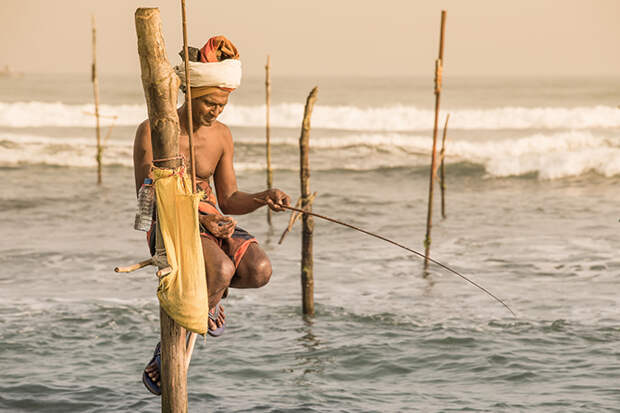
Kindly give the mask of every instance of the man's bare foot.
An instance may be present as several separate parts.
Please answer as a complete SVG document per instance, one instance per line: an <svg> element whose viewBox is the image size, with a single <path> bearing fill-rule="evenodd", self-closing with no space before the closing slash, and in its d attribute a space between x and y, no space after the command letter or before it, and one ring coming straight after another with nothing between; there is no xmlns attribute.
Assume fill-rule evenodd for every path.
<svg viewBox="0 0 620 413"><path fill-rule="evenodd" d="M158 343L155 350L152 360L146 366L142 375L142 380L146 388L152 393L156 395L161 395L161 384L160 365L161 361L160 356L160 343Z"/></svg>
<svg viewBox="0 0 620 413"><path fill-rule="evenodd" d="M220 307L218 316L216 320L212 320L210 317L208 321L208 326L210 330L215 330L218 328L222 327L225 323L225 317L224 308L222 304L219 304ZM215 313L215 307L214 307L209 310L210 315L214 315Z"/></svg>
<svg viewBox="0 0 620 413"><path fill-rule="evenodd" d="M157 383L157 386L161 388L160 375L159 367L158 367L157 363L154 359L153 362L148 365L145 369L145 370L149 377L153 382Z"/></svg>

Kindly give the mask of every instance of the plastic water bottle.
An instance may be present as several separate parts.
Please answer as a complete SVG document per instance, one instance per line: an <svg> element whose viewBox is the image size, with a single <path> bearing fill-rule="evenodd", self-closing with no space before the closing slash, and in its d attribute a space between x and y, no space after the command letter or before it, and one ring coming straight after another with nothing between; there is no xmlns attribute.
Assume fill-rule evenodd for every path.
<svg viewBox="0 0 620 413"><path fill-rule="evenodd" d="M138 193L137 211L135 218L134 229L142 231L149 231L151 227L154 205L154 188L152 179L146 178Z"/></svg>

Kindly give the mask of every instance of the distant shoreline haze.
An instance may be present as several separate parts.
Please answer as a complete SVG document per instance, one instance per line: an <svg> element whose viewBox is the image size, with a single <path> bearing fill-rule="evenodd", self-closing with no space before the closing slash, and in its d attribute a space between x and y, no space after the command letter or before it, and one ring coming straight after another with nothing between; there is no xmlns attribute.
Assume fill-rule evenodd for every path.
<svg viewBox="0 0 620 413"><path fill-rule="evenodd" d="M375 76L432 75L438 52L440 15L442 8L447 10L444 65L445 76L591 76L614 75L620 73L620 54L616 53L620 30L617 19L620 14L620 2L613 0L582 1L522 0L518 2L492 2L484 0L454 0L430 1L385 0L380 6L373 2L316 0L308 3L275 0L256 2L231 0L217 3L196 1L188 3L189 44L200 47L211 35L224 34L234 41L240 52L245 75L262 76L267 53L271 55L273 76L286 75L319 76ZM180 61L177 54L183 45L179 2L164 2L153 0L130 0L119 2L80 1L4 0L0 4L0 37L11 40L0 43L0 67L7 65L16 72L37 72L43 67L51 73L76 72L89 73L91 60L91 15L96 16L98 69L100 73L139 73L139 64L136 43L134 13L137 7L159 7L167 53L172 65Z"/></svg>

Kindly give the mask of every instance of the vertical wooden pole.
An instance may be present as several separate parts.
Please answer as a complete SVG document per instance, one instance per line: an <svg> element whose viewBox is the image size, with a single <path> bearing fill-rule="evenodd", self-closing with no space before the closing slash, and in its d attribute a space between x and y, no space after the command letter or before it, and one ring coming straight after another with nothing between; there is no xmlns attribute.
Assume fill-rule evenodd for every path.
<svg viewBox="0 0 620 413"><path fill-rule="evenodd" d="M267 188L271 189L273 185L273 173L271 165L271 156L270 133L270 108L271 96L270 61L270 57L268 54L265 68L266 74L265 82L266 92L266 155L267 177L266 175L267 183ZM267 208L267 221L270 226L272 223L272 213L271 209Z"/></svg>
<svg viewBox="0 0 620 413"><path fill-rule="evenodd" d="M185 72L186 85L185 92L185 101L187 116L187 130L189 143L190 163L191 171L192 193L196 193L196 182L195 159L193 140L193 126L191 100L191 84L189 66L188 41L187 38L187 30L186 7L185 0L181 0L183 35L183 40Z"/></svg>
<svg viewBox="0 0 620 413"><path fill-rule="evenodd" d="M187 31L186 0L181 0L183 35L183 43L186 85L185 94L185 103L187 115L187 130L189 143L190 155L192 193L196 193L196 173L195 150L193 142L193 126L191 96L191 83L189 67L188 38ZM190 331L186 347L186 357L185 368L188 370L196 339L196 334Z"/></svg>
<svg viewBox="0 0 620 413"><path fill-rule="evenodd" d="M97 171L97 183L102 185L102 150L100 126L99 103L99 91L98 78L96 68L96 27L95 16L91 15L92 29L92 55L91 78L93 84L94 100L96 124L96 135L97 147L96 151Z"/></svg>
<svg viewBox="0 0 620 413"><path fill-rule="evenodd" d="M440 100L443 60L444 38L445 27L446 11L442 9L441 16L440 43L439 46L439 56L435 63L435 111L433 136L432 156L429 183L429 196L427 214L427 218L426 235L424 243L425 249L425 257L424 268L428 268L431 240L432 216L434 178L436 171L436 151L437 135Z"/></svg>
<svg viewBox="0 0 620 413"><path fill-rule="evenodd" d="M440 178L441 200L441 208L442 216L445 220L446 217L445 208L445 193L446 189L445 180L445 143L447 135L448 122L451 114L447 114L446 120L444 126L442 141L442 147L440 153L441 164L440 165Z"/></svg>
<svg viewBox="0 0 620 413"><path fill-rule="evenodd" d="M151 129L151 139L154 159L164 159L176 157L179 151L178 141L179 123L176 107L179 80L168 62L162 33L159 8L138 8L135 14L135 20L143 84ZM186 345L186 330L173 321L160 307L161 339L161 372L162 412L187 413L187 375L185 351ZM179 159L171 159L159 163L160 167L172 168L179 165Z"/></svg>
<svg viewBox="0 0 620 413"><path fill-rule="evenodd" d="M303 214L301 278L302 290L302 306L303 314L311 316L314 315L314 300L313 293L314 289L313 268L313 235L314 221L311 215ZM308 96L305 107L301 134L299 142L300 148L300 169L301 197L302 201L301 208L310 212L312 211L310 196L310 187L309 180L310 176L309 161L309 155L310 121L314 104L316 100L318 92L318 88L314 87Z"/></svg>

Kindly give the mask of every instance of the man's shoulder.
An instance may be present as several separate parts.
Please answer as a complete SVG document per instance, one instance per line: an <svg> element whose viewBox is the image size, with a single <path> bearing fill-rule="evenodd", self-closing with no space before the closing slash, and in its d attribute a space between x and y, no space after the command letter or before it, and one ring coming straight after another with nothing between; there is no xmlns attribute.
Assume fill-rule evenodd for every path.
<svg viewBox="0 0 620 413"><path fill-rule="evenodd" d="M151 133L150 128L150 124L148 118L138 125L134 141L134 147L143 147L150 146L150 137Z"/></svg>
<svg viewBox="0 0 620 413"><path fill-rule="evenodd" d="M217 119L214 123L214 125L217 129L218 133L219 132L225 133L230 135L231 133L229 127L223 123L218 120Z"/></svg>
<svg viewBox="0 0 620 413"><path fill-rule="evenodd" d="M146 119L138 125L137 130L137 131L139 134L144 133L150 133L150 123L148 118Z"/></svg>
<svg viewBox="0 0 620 413"><path fill-rule="evenodd" d="M222 139L226 142L228 141L232 141L232 134L228 126L221 122L216 120L213 125L215 129L215 133Z"/></svg>

